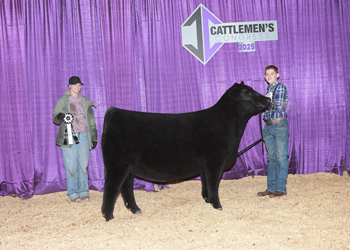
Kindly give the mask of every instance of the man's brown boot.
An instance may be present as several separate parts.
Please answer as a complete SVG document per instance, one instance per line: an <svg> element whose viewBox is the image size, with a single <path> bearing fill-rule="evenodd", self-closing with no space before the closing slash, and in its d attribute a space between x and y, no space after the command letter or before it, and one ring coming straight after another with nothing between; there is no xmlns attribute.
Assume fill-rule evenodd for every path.
<svg viewBox="0 0 350 250"><path fill-rule="evenodd" d="M257 193L258 196L263 196L272 195L273 193L267 190L266 191L260 192Z"/></svg>

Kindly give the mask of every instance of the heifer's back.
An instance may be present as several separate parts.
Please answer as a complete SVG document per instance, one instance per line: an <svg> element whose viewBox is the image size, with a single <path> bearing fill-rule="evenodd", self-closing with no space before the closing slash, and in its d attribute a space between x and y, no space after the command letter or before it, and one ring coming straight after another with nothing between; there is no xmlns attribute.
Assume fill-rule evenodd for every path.
<svg viewBox="0 0 350 250"><path fill-rule="evenodd" d="M116 108L108 109L105 116L102 140L102 146L105 168L105 190L112 188L118 193L124 182L129 181L128 187L129 193L133 175L152 181L163 182L184 179L200 174L203 179L207 179L210 187L214 182L217 186L224 169L230 167L235 163L240 140L246 125L251 116L268 107L269 103L268 99L243 84L234 84L222 97L217 104L210 108L196 112L177 114L164 114L129 111ZM215 194L211 194L204 191L203 196L216 202ZM136 205L128 208L134 212L139 210ZM129 199L128 204L132 203L133 197ZM208 185L202 181L204 188ZM216 208L221 207L218 202Z"/></svg>

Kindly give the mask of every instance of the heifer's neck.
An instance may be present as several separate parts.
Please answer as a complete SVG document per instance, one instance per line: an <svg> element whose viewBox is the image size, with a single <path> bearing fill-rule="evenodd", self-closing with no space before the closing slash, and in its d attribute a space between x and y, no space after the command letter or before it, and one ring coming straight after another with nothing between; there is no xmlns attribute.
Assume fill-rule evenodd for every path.
<svg viewBox="0 0 350 250"><path fill-rule="evenodd" d="M223 104L218 103L218 108L223 111L227 113L226 114L232 125L235 129L235 134L236 138L240 140L244 132L246 126L249 120L254 114L246 109L246 103L237 101L235 102L229 104L231 105L225 105L225 101Z"/></svg>
<svg viewBox="0 0 350 250"><path fill-rule="evenodd" d="M242 125L244 122L244 127L245 127L250 118L254 115L253 114L251 111L247 110L245 106L246 106L245 102L238 102L234 103L236 105L231 105L235 107L231 109L228 109L228 114L233 121L234 123Z"/></svg>
<svg viewBox="0 0 350 250"><path fill-rule="evenodd" d="M252 110L251 109L251 103L241 101L237 100L233 100L226 92L220 99L213 107L213 108L217 110L215 111L220 113L223 112L225 113L226 119L230 120L230 122L236 129L236 136L240 139L242 136L245 129L246 125L249 120L254 114Z"/></svg>

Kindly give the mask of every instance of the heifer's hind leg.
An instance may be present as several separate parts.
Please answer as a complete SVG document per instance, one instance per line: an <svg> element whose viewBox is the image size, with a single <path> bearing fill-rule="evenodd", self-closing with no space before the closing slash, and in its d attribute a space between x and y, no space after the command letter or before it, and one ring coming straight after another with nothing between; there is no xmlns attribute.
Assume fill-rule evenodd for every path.
<svg viewBox="0 0 350 250"><path fill-rule="evenodd" d="M108 221L114 218L113 215L114 208L116 200L122 185L128 173L126 170L120 170L118 171L112 167L106 171L103 198L102 209L102 214L105 218L107 222Z"/></svg>
<svg viewBox="0 0 350 250"><path fill-rule="evenodd" d="M121 188L121 193L124 200L124 203L127 208L133 213L136 214L140 214L142 213L140 209L137 205L135 199L133 190L134 180L134 175L130 173L126 178Z"/></svg>

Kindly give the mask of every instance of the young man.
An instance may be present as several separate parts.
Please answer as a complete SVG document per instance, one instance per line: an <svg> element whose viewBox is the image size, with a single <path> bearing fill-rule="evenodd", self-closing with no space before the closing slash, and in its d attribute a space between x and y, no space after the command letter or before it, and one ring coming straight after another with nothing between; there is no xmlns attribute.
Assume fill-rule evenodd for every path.
<svg viewBox="0 0 350 250"><path fill-rule="evenodd" d="M268 152L268 156L267 185L266 191L260 192L256 195L261 196L269 196L270 198L279 197L287 194L286 187L286 180L288 175L289 163L288 156L289 158L288 149L289 125L286 118L287 116L286 109L288 101L288 95L286 86L278 82L279 75L277 67L273 65L271 65L265 68L265 79L268 84L268 92L266 96L272 99L271 105L269 109L265 111L263 118L266 124L263 130L263 137Z"/></svg>

